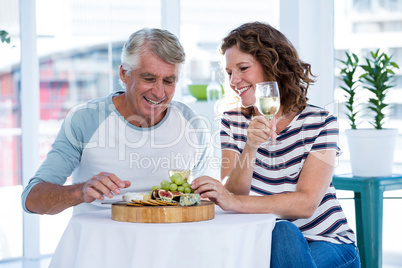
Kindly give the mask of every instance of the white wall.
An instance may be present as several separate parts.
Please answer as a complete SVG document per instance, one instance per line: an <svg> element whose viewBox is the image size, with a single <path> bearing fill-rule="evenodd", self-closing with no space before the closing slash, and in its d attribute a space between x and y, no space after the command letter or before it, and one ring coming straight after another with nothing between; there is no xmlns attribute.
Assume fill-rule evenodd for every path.
<svg viewBox="0 0 402 268"><path fill-rule="evenodd" d="M334 76L334 4L333 0L280 0L280 31L286 35L298 51L301 59L306 62L311 64L313 74L317 76L317 81L309 90L308 96L310 100L309 103L325 108L331 112L336 114L334 99L334 89L335 85Z"/></svg>

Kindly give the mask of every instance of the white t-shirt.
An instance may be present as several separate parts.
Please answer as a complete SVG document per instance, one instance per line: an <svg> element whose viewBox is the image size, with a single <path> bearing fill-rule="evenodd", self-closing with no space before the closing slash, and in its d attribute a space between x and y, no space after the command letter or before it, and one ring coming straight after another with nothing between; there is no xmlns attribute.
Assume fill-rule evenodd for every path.
<svg viewBox="0 0 402 268"><path fill-rule="evenodd" d="M22 198L23 207L26 212L25 201L26 197L34 185L43 181L63 185L70 175L73 184L87 181L100 172L111 172L121 179L131 181L131 186L121 192L149 192L154 185L160 185L161 180L169 180L168 169L191 169L193 179L203 175L215 176L214 171L207 166L213 155L210 137L210 132L205 121L184 104L174 101L169 105L166 116L155 126L141 128L134 126L124 119L113 104L112 97L123 92L114 92L108 96L93 100L74 110L65 120L51 150L43 163L24 191ZM74 207L74 214L108 207L96 201L89 204L84 203Z"/></svg>

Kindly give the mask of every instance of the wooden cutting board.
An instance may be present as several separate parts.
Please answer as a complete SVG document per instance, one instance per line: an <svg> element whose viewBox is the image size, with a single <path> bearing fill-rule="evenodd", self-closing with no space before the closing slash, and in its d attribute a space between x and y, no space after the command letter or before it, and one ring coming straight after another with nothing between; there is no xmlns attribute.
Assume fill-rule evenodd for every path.
<svg viewBox="0 0 402 268"><path fill-rule="evenodd" d="M192 206L152 206L131 206L123 204L112 204L112 219L118 221L144 223L166 223L189 222L203 221L213 219L215 215L215 207L214 203L210 201L202 200L200 205Z"/></svg>

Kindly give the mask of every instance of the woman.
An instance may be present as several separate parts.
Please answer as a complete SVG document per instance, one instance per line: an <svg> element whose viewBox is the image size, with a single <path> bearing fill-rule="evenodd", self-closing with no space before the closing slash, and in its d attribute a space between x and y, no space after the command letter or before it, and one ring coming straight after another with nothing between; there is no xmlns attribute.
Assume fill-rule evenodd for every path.
<svg viewBox="0 0 402 268"><path fill-rule="evenodd" d="M310 65L300 60L296 50L284 35L269 25L257 22L245 24L232 31L223 40L219 50L226 60L225 68L231 88L239 96L242 107L225 112L221 122L221 134L222 164L221 175L224 185L218 181L206 176L193 180L192 187L204 198L209 198L223 209L244 213L269 213L277 215L278 219L272 235L271 267L360 267L358 251L355 245L355 235L348 225L346 218L336 197L335 190L331 182L336 155L340 152L337 145L338 135L338 127L336 118L323 109L307 104L307 89L314 81ZM263 116L254 108L256 83L266 81L277 81L280 91L281 101L280 109L271 122ZM270 137L282 142L278 145L261 146Z"/></svg>

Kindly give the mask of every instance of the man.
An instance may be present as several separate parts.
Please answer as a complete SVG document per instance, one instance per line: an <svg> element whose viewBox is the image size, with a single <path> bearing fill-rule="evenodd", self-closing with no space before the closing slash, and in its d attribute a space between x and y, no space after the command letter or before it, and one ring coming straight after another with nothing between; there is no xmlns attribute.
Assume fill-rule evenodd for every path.
<svg viewBox="0 0 402 268"><path fill-rule="evenodd" d="M72 112L66 119L44 162L22 193L22 204L26 212L45 214L56 214L74 205L74 214L108 207L100 203L107 198L121 198L122 192L148 192L153 185L159 185L162 180L168 179L168 169L191 169L194 177L208 174L207 161L212 154L207 127L186 105L172 100L182 64L185 59L185 53L178 39L172 34L164 30L146 28L132 34L124 46L121 57L120 80L127 90L120 92L114 92L108 96L90 101ZM63 185L71 174L72 185Z"/></svg>

